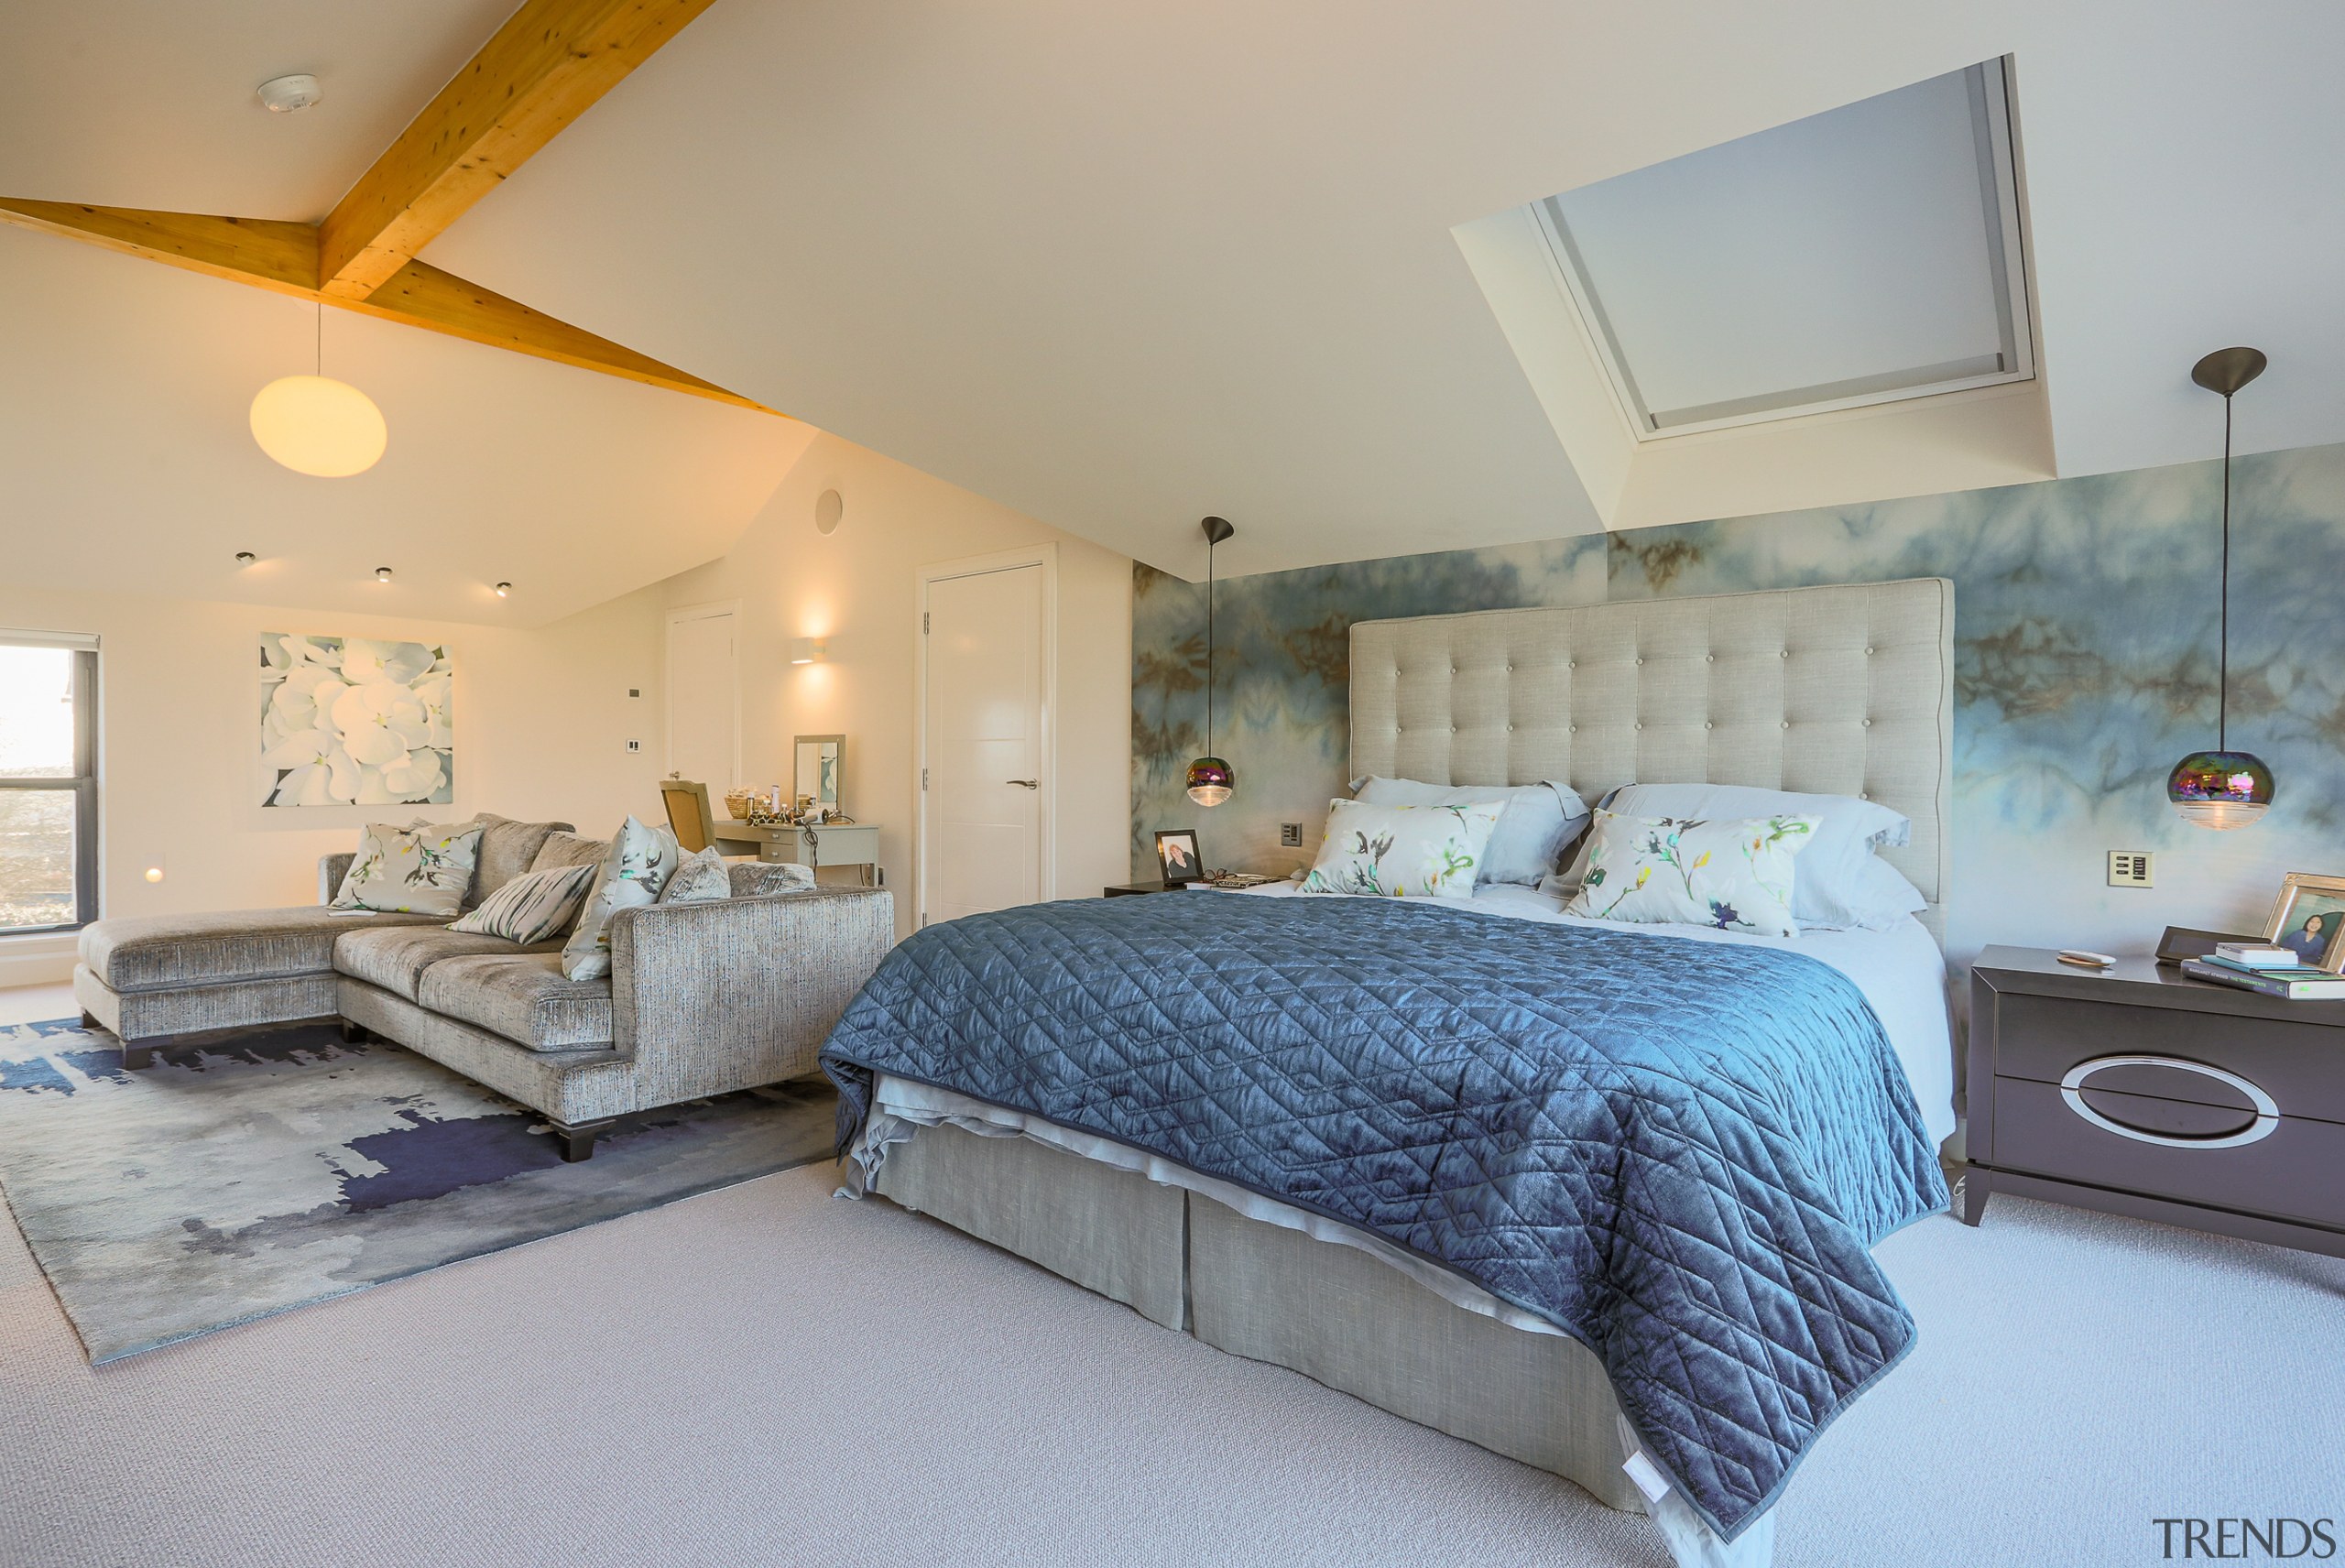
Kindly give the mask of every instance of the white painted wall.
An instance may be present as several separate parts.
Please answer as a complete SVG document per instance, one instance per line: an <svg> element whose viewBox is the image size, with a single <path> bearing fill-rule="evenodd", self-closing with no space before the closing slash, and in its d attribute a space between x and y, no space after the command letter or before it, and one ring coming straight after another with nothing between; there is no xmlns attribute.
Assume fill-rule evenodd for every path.
<svg viewBox="0 0 2345 1568"><path fill-rule="evenodd" d="M847 736L845 806L856 817L881 827L881 857L903 931L913 920L916 752L917 570L921 565L1051 540L1058 545L1057 898L1091 896L1129 876L1130 690L1130 560L836 437L819 436L727 557L671 579L658 589L666 606L738 599L745 773L749 783L791 782L792 735L838 732ZM839 529L826 537L814 528L815 501L825 489L839 490L845 509ZM827 663L793 667L785 660L788 638L824 637Z"/></svg>
<svg viewBox="0 0 2345 1568"><path fill-rule="evenodd" d="M101 899L105 915L140 915L312 902L318 855L352 847L361 823L429 812L451 821L482 810L528 819L562 818L594 833L612 832L627 811L658 821L657 737L660 732L660 608L657 589L646 589L535 630L131 594L61 592L0 584L0 628L92 632L101 637ZM269 809L259 806L257 634L288 631L448 642L455 655L455 800L451 806ZM58 978L71 972L70 938L0 938L0 985ZM166 879L150 886L140 873L155 853L164 855ZM646 742L638 757L625 753L628 736Z"/></svg>

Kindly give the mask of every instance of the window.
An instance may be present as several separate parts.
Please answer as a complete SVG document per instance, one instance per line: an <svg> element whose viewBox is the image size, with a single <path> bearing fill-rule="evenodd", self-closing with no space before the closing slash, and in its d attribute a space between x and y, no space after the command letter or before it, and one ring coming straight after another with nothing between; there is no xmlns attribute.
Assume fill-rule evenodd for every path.
<svg viewBox="0 0 2345 1568"><path fill-rule="evenodd" d="M2034 371L2005 65L1992 60L1558 195L1533 205L1558 272L1640 441L2028 379Z"/></svg>
<svg viewBox="0 0 2345 1568"><path fill-rule="evenodd" d="M74 929L96 918L96 813L95 746L96 638L65 635L0 632L0 934Z"/></svg>

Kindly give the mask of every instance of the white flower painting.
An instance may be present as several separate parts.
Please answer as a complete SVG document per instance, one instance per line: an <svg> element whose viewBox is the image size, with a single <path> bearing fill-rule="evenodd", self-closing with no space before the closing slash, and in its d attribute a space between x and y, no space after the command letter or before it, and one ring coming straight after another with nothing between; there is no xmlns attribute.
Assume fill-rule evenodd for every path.
<svg viewBox="0 0 2345 1568"><path fill-rule="evenodd" d="M453 800L452 660L448 648L418 643L265 633L259 638L261 683L260 744L264 773L263 805L278 807L447 803Z"/></svg>

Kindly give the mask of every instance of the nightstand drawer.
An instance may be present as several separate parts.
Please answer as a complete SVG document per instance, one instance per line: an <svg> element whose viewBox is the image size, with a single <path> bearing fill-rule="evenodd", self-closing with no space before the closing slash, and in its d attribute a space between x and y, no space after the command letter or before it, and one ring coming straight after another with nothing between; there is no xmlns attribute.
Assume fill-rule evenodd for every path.
<svg viewBox="0 0 2345 1568"><path fill-rule="evenodd" d="M2345 1124L2345 1042L2333 1026L2024 994L1999 994L1994 999L1994 1074L2001 1079L2026 1079L2056 1086L2078 1064L2102 1057L2166 1057L2213 1067L2249 1081L2272 1098L2284 1115ZM2220 1078L2166 1066L2111 1068L2093 1078L2096 1087L2221 1106L2242 1105L2246 1096Z"/></svg>
<svg viewBox="0 0 2345 1568"><path fill-rule="evenodd" d="M2259 1118L2254 1111L2106 1091L2091 1081L2078 1090L2088 1109L2120 1127L2102 1127L2077 1110L2056 1084L2002 1076L1994 1080L1994 1168L2345 1229L2345 1125L2290 1116ZM2183 1147L2146 1139L2181 1138L2221 1138L2227 1134L2234 1142Z"/></svg>

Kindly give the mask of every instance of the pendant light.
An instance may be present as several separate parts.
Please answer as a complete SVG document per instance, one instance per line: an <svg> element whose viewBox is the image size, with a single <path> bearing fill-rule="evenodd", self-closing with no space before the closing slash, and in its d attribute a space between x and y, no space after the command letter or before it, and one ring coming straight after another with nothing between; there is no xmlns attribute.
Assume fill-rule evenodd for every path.
<svg viewBox="0 0 2345 1568"><path fill-rule="evenodd" d="M375 464L387 446L387 424L378 408L362 391L344 382L322 376L322 303L318 308L316 358L317 374L282 377L265 386L255 397L248 414L251 431L262 450L277 463L296 472L320 477L344 477L362 473Z"/></svg>
<svg viewBox="0 0 2345 1568"><path fill-rule="evenodd" d="M1186 774L1186 794L1199 806L1211 808L1228 800L1234 792L1234 771L1227 761L1212 754L1215 691L1214 548L1232 536L1235 528L1226 519L1216 517L1203 517L1201 527L1208 544L1208 713L1205 737L1206 753L1191 762Z"/></svg>
<svg viewBox="0 0 2345 1568"><path fill-rule="evenodd" d="M2228 749L2227 723L2228 673L2228 596L2232 424L2231 400L2236 392L2257 377L2267 366L2266 355L2253 348L2233 347L2209 354L2193 367L2192 381L2225 398L2220 634L2218 746L2214 750L2191 753L2174 767L2166 785L2169 802L2187 822L2211 830L2235 829L2253 823L2268 811L2276 789L2271 769L2253 754Z"/></svg>

